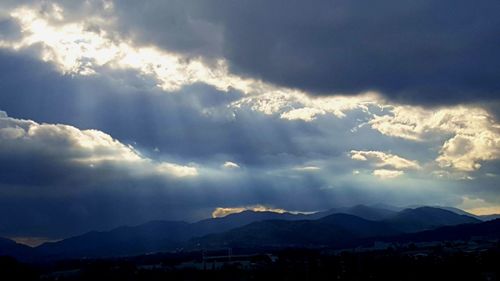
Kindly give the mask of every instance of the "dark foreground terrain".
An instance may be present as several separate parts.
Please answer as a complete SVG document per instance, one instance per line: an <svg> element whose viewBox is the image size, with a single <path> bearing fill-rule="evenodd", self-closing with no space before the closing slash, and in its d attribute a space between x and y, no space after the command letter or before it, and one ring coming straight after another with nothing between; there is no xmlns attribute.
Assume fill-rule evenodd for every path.
<svg viewBox="0 0 500 281"><path fill-rule="evenodd" d="M10 257L0 257L0 280L58 280L62 281L77 280L118 280L122 281L133 280L497 280L500 276L500 246L499 241L479 244L472 242L449 242L434 244L409 244L396 247L390 246L383 250L366 250L361 249L337 251L332 250L290 249L283 249L272 252L248 254L242 251L196 252L148 255L116 259L94 259L67 260L46 264L23 264Z"/></svg>

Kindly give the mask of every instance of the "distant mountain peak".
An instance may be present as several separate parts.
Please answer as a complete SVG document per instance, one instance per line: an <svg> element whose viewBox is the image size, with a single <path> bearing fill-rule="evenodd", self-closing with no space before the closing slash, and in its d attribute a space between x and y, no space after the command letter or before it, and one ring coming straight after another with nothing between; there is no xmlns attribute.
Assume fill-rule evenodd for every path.
<svg viewBox="0 0 500 281"><path fill-rule="evenodd" d="M399 229L406 232L411 232L434 228L439 226L463 224L468 223L477 223L481 221L471 216L461 215L451 211L435 207L423 206L420 207L404 209L393 217L385 221L392 223Z"/></svg>

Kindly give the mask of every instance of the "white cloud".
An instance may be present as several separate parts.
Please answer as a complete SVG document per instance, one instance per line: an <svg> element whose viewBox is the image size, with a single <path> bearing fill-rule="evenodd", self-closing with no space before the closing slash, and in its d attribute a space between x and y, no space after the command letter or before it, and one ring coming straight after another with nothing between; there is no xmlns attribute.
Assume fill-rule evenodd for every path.
<svg viewBox="0 0 500 281"><path fill-rule="evenodd" d="M72 126L57 124L40 124L33 121L11 118L4 114L0 119L0 153L15 153L19 156L28 155L39 155L79 166L92 167L96 168L105 165L111 165L117 168L125 169L131 174L139 176L151 175L172 177L177 178L194 176L198 174L196 167L185 166L167 162L157 162L143 156L131 146L123 144L109 135L97 130L81 130Z"/></svg>
<svg viewBox="0 0 500 281"><path fill-rule="evenodd" d="M382 179L392 179L403 175L405 170L421 170L421 167L417 161L409 160L396 155L379 151L365 151L351 150L350 155L351 159L359 161L367 161L371 166L375 167L372 173L373 175ZM352 172L354 176L361 173L357 170Z"/></svg>
<svg viewBox="0 0 500 281"><path fill-rule="evenodd" d="M308 172L313 172L321 170L321 168L317 166L301 166L293 168L293 170L297 171Z"/></svg>
<svg viewBox="0 0 500 281"><path fill-rule="evenodd" d="M446 141L440 151L440 155L436 160L441 167L451 167L461 171L473 171L479 169L481 166L480 162L485 161L499 159L500 157L500 134L497 127L497 130L487 130L471 135L461 133Z"/></svg>
<svg viewBox="0 0 500 281"><path fill-rule="evenodd" d="M241 167L237 164L233 162L227 161L222 165L223 168L230 169L236 169Z"/></svg>
<svg viewBox="0 0 500 281"><path fill-rule="evenodd" d="M370 161L375 167L382 168L405 169L419 169L421 168L417 161L409 160L396 155L391 154L379 151L363 151L351 150L350 155L351 155L351 159L361 161Z"/></svg>
<svg viewBox="0 0 500 281"><path fill-rule="evenodd" d="M402 171L395 170L381 169L377 169L373 171L373 175L380 178L381 179L392 179L400 176L404 174L404 172Z"/></svg>
<svg viewBox="0 0 500 281"><path fill-rule="evenodd" d="M250 205L252 206L231 207L227 207L225 208L221 207L215 208L213 212L212 213L212 217L214 218L227 216L227 215L236 213L240 213L244 211L265 212L283 213L300 214L310 214L315 212L288 211L288 210L283 209L279 208L275 208L263 205Z"/></svg>
<svg viewBox="0 0 500 281"><path fill-rule="evenodd" d="M282 119L291 120L300 120L308 122L315 120L320 115L330 114L340 118L345 117L346 112L354 110L360 110L365 112L369 112L369 106L378 106L383 100L376 92L369 92L355 96L344 96L340 95L334 96L316 97L308 95L306 93L294 90L282 89L277 89L273 91L262 91L245 97L231 104L231 107L235 108L248 107L255 111L258 111L268 115L279 114Z"/></svg>
<svg viewBox="0 0 500 281"><path fill-rule="evenodd" d="M323 115L326 113L323 109L305 107L304 108L294 109L290 111L282 113L280 116L282 119L293 120L302 120L307 122L312 121L319 115Z"/></svg>
<svg viewBox="0 0 500 281"><path fill-rule="evenodd" d="M166 173L167 174L173 175L177 177L191 177L196 176L198 175L198 171L196 167L186 166L171 163L165 162L161 162L156 164L155 171L156 171L160 174Z"/></svg>
<svg viewBox="0 0 500 281"><path fill-rule="evenodd" d="M258 212L268 212L283 213L287 212L286 210L282 209L269 207L262 205L252 205L254 206L235 207L231 207L225 208L219 207L215 209L212 213L212 217L214 218L227 216L227 215L236 213L240 213L244 211L249 211L247 210Z"/></svg>
<svg viewBox="0 0 500 281"><path fill-rule="evenodd" d="M455 169L461 171L473 171L482 167L479 162L500 159L500 124L483 108L461 106L433 109L425 109L420 107L402 106L393 106L388 115L376 116L368 123L375 129L385 135L423 142L434 136L449 137L444 143L436 160L440 167Z"/></svg>

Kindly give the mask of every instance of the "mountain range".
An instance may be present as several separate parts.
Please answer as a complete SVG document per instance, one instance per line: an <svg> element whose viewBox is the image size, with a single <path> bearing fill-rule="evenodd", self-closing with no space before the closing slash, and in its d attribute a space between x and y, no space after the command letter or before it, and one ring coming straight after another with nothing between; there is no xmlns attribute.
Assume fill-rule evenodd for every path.
<svg viewBox="0 0 500 281"><path fill-rule="evenodd" d="M243 247L247 248L262 247L296 247L307 246L350 247L368 238L393 236L433 229L444 226L481 223L481 221L472 217L455 213L447 210L431 207L420 207L413 209L405 209L387 216L379 217L379 220L370 220L353 215L342 213L336 213L314 220L287 221L283 220L272 220L256 222L222 233L208 235L204 237L191 240L192 244L204 248L231 247ZM370 207L353 207L356 213L361 215L360 208L368 212ZM374 209L372 216L381 214L380 210Z"/></svg>
<svg viewBox="0 0 500 281"><path fill-rule="evenodd" d="M332 247L337 248L353 246L361 240L377 237L419 237L414 235L433 235L425 231L434 230L458 225L474 229L489 223L498 224L500 220L482 223L480 219L462 211L433 207L419 207L400 210L378 206L369 206L360 205L348 208L338 208L312 214L300 214L246 211L228 215L224 217L207 219L192 223L180 221L153 221L135 226L123 226L107 231L94 231L59 241L46 243L34 248L19 244L7 239L0 239L0 255L7 255L26 260L81 258L98 258L137 255L158 252L227 247Z"/></svg>
<svg viewBox="0 0 500 281"><path fill-rule="evenodd" d="M268 247L292 247L325 246L337 247L345 245L349 246L358 239L377 236L386 236L399 234L400 232L387 223L367 220L356 216L345 214L334 214L315 220L300 220L296 221L274 220L269 220L256 222L219 234L212 234L191 240L192 246L197 245L202 248L241 247L245 248Z"/></svg>

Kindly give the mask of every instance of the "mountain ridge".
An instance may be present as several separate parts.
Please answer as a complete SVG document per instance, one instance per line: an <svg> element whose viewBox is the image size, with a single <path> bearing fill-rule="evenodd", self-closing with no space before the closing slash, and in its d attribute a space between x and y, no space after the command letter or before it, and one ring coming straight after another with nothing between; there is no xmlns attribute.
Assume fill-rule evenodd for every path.
<svg viewBox="0 0 500 281"><path fill-rule="evenodd" d="M223 245L226 240L236 244L239 240L251 245L257 245L263 242L276 245L305 245L314 244L335 245L352 243L358 239L379 236L394 235L431 229L446 225L453 225L465 223L480 223L478 219L435 207L421 207L413 209L407 209L397 212L387 209L358 205L348 208L338 208L313 214L300 214L265 212L246 211L221 217L202 220L192 223L180 221L152 221L134 226L121 226L108 231L94 231L55 242L48 242L34 248L24 246L17 251L9 250L9 252L21 257L56 259L90 257L107 257L137 255L158 252L183 250L187 247L193 247L202 242Z"/></svg>

